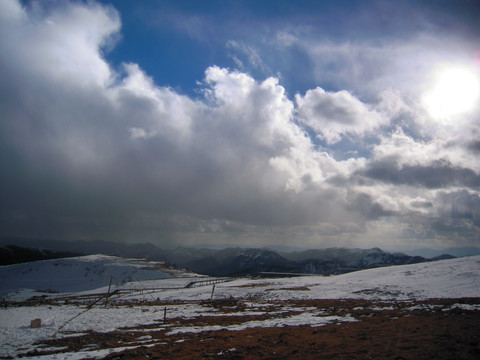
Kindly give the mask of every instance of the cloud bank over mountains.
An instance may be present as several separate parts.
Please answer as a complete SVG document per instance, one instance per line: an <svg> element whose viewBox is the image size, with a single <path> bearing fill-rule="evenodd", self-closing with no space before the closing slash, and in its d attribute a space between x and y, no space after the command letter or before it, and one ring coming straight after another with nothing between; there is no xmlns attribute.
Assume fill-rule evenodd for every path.
<svg viewBox="0 0 480 360"><path fill-rule="evenodd" d="M122 40L122 18L116 8L91 2L60 2L48 7L36 2L24 7L15 0L0 1L0 142L1 176L0 235L73 239L99 239L161 243L284 244L299 246L344 246L398 248L425 246L479 245L480 237L480 165L478 146L480 107L451 119L433 119L422 106L421 95L428 87L428 76L410 82L417 74L420 58L416 52L430 56L427 62L438 56L435 46L421 46L438 40L412 41L409 47L365 47L360 54L358 44L316 41L298 31L278 30L275 39L259 51L232 38L226 49L239 52L230 67L211 64L205 71L194 96L158 84L138 63L127 62L115 67L108 55ZM274 68L263 54L270 45L283 53L311 44L307 53L318 85L300 93L291 94L282 83L284 75L253 77L241 55L248 53L252 65L264 73ZM411 65L398 53L399 49L411 56Z"/></svg>

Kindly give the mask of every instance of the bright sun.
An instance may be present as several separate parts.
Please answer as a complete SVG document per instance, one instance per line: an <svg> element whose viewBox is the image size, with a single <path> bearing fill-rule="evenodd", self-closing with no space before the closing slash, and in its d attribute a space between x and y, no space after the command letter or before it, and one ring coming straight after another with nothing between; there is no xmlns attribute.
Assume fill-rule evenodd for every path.
<svg viewBox="0 0 480 360"><path fill-rule="evenodd" d="M452 68L441 70L437 75L435 82L430 92L425 95L424 99L424 103L428 112L434 118L449 117L472 110L478 100L480 93L480 81L474 72L464 68Z"/></svg>

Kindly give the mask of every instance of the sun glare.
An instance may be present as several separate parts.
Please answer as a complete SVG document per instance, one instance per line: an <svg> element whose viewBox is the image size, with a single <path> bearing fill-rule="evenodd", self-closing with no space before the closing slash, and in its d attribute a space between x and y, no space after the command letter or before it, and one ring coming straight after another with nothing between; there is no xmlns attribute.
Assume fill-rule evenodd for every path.
<svg viewBox="0 0 480 360"><path fill-rule="evenodd" d="M442 117L448 117L467 112L473 109L479 99L480 91L480 82L477 75L472 71L465 68L449 68L438 73L436 80L430 92L425 95L424 102L426 108L430 115L437 118Z"/></svg>

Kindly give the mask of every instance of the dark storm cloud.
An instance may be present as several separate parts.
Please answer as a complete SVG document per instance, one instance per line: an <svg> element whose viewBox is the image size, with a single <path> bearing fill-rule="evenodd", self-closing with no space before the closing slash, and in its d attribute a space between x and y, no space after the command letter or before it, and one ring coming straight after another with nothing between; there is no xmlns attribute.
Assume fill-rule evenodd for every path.
<svg viewBox="0 0 480 360"><path fill-rule="evenodd" d="M431 189L435 189L456 186L478 189L480 186L480 176L472 169L456 166L447 161L438 161L425 165L398 165L394 159L389 160L372 162L361 174L368 178L392 184L399 185L419 186Z"/></svg>
<svg viewBox="0 0 480 360"><path fill-rule="evenodd" d="M368 220L374 220L378 219L382 217L391 216L395 215L395 212L385 209L368 194L359 193L357 194L353 194L349 202L349 206L353 211L358 212L364 216Z"/></svg>
<svg viewBox="0 0 480 360"><path fill-rule="evenodd" d="M429 201L413 201L410 203L412 207L417 208L431 208L433 207L433 203Z"/></svg>
<svg viewBox="0 0 480 360"><path fill-rule="evenodd" d="M476 226L480 226L480 195L477 193L472 193L465 190L449 192L443 192L438 195L439 201L443 206L442 214L455 219L460 219L471 220Z"/></svg>
<svg viewBox="0 0 480 360"><path fill-rule="evenodd" d="M425 204L413 204L420 210L427 208L434 211L427 212L423 211L407 212L398 218L407 225L402 231L404 238L413 238L423 241L439 241L446 246L459 246L478 243L478 234L480 230L480 198L478 194L467 190L460 190L452 191L440 190L435 195L431 203Z"/></svg>
<svg viewBox="0 0 480 360"><path fill-rule="evenodd" d="M480 153L480 141L476 140L474 141L472 141L467 144L467 148L471 151L476 154Z"/></svg>

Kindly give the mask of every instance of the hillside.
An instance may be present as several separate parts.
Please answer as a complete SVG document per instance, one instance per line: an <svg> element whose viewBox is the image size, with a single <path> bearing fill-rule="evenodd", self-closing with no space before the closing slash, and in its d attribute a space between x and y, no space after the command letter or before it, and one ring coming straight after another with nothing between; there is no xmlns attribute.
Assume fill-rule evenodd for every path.
<svg viewBox="0 0 480 360"><path fill-rule="evenodd" d="M38 261L0 267L0 298L14 291L29 290L51 293L74 292L90 290L108 286L112 280L113 286L129 282L180 277L190 273L169 266L162 262L150 261L139 259L128 259L111 256L98 255L85 256L61 259Z"/></svg>

